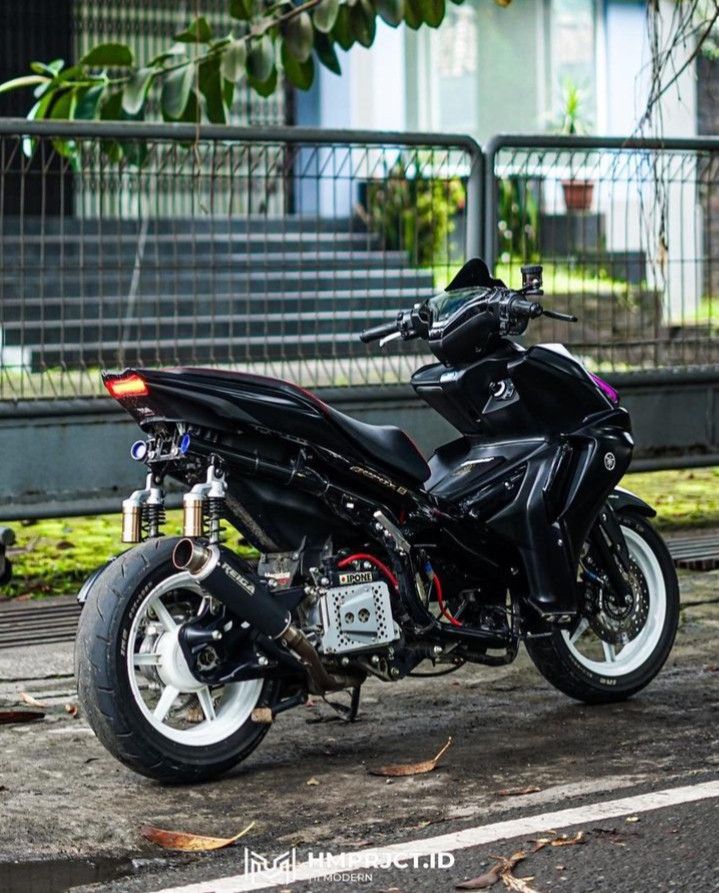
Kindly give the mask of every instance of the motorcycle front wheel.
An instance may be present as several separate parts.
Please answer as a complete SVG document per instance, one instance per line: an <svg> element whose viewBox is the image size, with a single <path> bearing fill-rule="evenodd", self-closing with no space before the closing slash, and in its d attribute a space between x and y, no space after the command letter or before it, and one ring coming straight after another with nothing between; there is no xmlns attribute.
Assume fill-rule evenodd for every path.
<svg viewBox="0 0 719 893"><path fill-rule="evenodd" d="M203 685L190 673L178 642L180 624L197 615L206 596L197 582L172 566L171 555L178 538L164 537L143 543L119 556L92 582L80 619L75 649L75 672L81 708L95 734L108 751L132 770L162 782L194 782L216 777L226 772L255 750L270 726L252 721L255 707L272 705L277 695L277 682L256 679L218 686Z"/></svg>
<svg viewBox="0 0 719 893"><path fill-rule="evenodd" d="M624 611L609 601L598 610L582 613L571 630L555 630L551 635L526 639L527 651L540 673L556 688L571 697L587 703L609 703L627 699L648 685L662 668L672 648L679 621L679 587L673 563L665 543L646 519L631 513L624 513L617 516L628 548L632 570L633 605Z"/></svg>

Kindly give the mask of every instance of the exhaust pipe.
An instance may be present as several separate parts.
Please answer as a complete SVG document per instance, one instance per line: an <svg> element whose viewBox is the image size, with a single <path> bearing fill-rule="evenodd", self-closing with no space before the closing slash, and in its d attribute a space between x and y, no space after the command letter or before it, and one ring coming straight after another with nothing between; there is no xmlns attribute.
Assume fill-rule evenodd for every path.
<svg viewBox="0 0 719 893"><path fill-rule="evenodd" d="M297 655L304 665L310 681L310 690L315 694L339 690L360 684L362 680L352 677L336 677L327 672L316 650L302 632L292 624L291 614L274 599L266 583L254 574L243 561L228 549L215 545L207 546L185 537L176 544L171 560L176 568L187 572L202 585L205 590L232 610L240 619L270 638L282 641Z"/></svg>

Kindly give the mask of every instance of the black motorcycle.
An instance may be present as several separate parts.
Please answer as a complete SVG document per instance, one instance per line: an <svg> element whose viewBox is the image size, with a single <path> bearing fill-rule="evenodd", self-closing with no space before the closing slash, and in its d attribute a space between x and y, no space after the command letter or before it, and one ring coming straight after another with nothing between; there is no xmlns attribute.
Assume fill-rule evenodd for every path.
<svg viewBox="0 0 719 893"><path fill-rule="evenodd" d="M104 373L105 386L141 426L147 438L134 444L131 455L148 466L146 486L123 502L123 541L138 544L107 564L86 583L75 655L80 704L99 739L115 756L136 771L163 781L197 780L219 775L253 752L277 715L320 694L348 721L356 716L361 685L370 675L391 683L417 672L447 674L467 662L501 666L514 660L522 640L541 674L565 694L592 704L626 699L647 685L662 667L674 642L679 604L677 580L667 549L648 521L655 513L646 503L617 486L633 454L630 420L615 391L559 345L522 347L513 341L538 316L573 319L542 307L541 267L524 267L522 290L509 290L476 258L465 265L446 291L362 334L362 341L423 339L438 361L411 376L416 393L455 427L460 436L437 449L427 462L401 429L356 421L291 383L250 374L191 368ZM184 537L162 536L164 483L169 477L187 486L183 501ZM236 532L223 544L223 521L240 533L246 552L238 555Z"/></svg>

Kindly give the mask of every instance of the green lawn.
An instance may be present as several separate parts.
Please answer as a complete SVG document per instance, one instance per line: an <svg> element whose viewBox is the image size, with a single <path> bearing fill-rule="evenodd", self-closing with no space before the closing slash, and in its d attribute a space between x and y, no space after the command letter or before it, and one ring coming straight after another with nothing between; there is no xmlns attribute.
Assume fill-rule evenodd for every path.
<svg viewBox="0 0 719 893"><path fill-rule="evenodd" d="M59 519L12 525L18 541L13 551L14 578L11 584L3 589L3 596L40 598L60 594L74 594L88 574L101 563L124 548L120 542L120 513L89 518ZM704 526L719 525L719 468L711 468L627 475L622 484L646 500L658 510L658 525L665 530ZM170 511L165 533L176 534L180 532L180 511Z"/></svg>
<svg viewBox="0 0 719 893"><path fill-rule="evenodd" d="M10 525L16 534L17 542L12 550L13 578L10 584L1 590L2 596L41 598L54 595L76 594L82 582L98 565L127 548L120 540L120 512L112 515L48 520L19 524L15 522ZM175 510L167 512L167 523L163 531L170 536L181 533L181 511Z"/></svg>

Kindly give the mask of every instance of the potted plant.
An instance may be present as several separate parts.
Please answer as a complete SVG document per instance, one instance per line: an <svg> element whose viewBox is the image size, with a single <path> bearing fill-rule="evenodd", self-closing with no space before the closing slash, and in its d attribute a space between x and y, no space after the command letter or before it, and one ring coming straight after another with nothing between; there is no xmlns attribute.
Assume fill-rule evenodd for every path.
<svg viewBox="0 0 719 893"><path fill-rule="evenodd" d="M581 135L588 131L588 120L584 113L584 94L579 86L568 78L563 82L562 99L562 105L558 132L565 135ZM576 176L573 171L570 161L570 177L562 181L565 203L568 212L587 212L591 206L594 188L593 181Z"/></svg>

